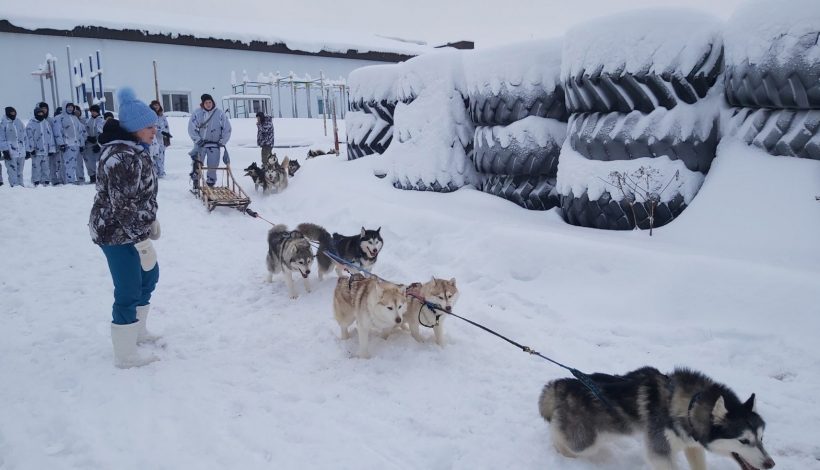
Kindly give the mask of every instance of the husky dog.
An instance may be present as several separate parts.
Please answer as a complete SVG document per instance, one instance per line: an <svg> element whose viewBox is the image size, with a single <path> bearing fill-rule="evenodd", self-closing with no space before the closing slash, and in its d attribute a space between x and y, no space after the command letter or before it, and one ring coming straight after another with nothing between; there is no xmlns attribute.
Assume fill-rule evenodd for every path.
<svg viewBox="0 0 820 470"><path fill-rule="evenodd" d="M272 154L265 169L265 179L267 183L267 188L269 192L279 193L288 187L288 173L287 169L291 160L286 156L280 165L275 154Z"/></svg>
<svg viewBox="0 0 820 470"><path fill-rule="evenodd" d="M244 169L245 175L250 177L254 183L256 192L261 187L264 193L267 189L267 181L265 177L265 170L257 165L256 162L252 162L249 166Z"/></svg>
<svg viewBox="0 0 820 470"><path fill-rule="evenodd" d="M591 378L599 387L608 404L593 395L579 380L567 378L553 381L545 386L539 399L539 410L542 417L549 422L553 442L558 452L569 457L575 457L592 448L601 435L641 433L646 440L649 463L654 470L672 470L677 468L673 456L682 449L692 470L706 470L705 450L733 458L743 470L770 469L776 465L763 446L764 420L756 413L754 393L745 402L741 402L732 390L700 373L685 369L678 369L666 376L652 367L645 367L620 376L592 373Z"/></svg>
<svg viewBox="0 0 820 470"><path fill-rule="evenodd" d="M359 339L358 356L362 358L370 358L368 347L370 331L375 331L386 338L390 331L402 322L402 315L406 312L407 304L405 293L405 286L389 283L373 277L366 278L359 274L355 274L348 278L343 277L339 278L334 292L333 303L334 316L340 327L342 340L350 338L349 328L355 320Z"/></svg>
<svg viewBox="0 0 820 470"><path fill-rule="evenodd" d="M309 241L300 231L289 231L285 225L280 224L273 227L268 233L268 252L267 256L268 282L272 282L272 274L282 273L288 288L290 297L294 299L298 297L293 282L292 273L297 270L303 278L306 292L310 292L310 287L308 277L310 273L310 267L314 258Z"/></svg>
<svg viewBox="0 0 820 470"><path fill-rule="evenodd" d="M297 230L304 234L310 241L318 242L318 246L315 258L316 258L318 267L317 272L319 281L323 280L324 275L329 271L333 261L327 256L326 251L332 251L332 237L324 227L310 223L302 223L297 226Z"/></svg>
<svg viewBox="0 0 820 470"><path fill-rule="evenodd" d="M288 170L289 177L293 177L298 169L299 171L301 164L295 159L291 160L289 160L287 167L287 172Z"/></svg>
<svg viewBox="0 0 820 470"><path fill-rule="evenodd" d="M332 234L332 239L335 250L334 252L341 257L358 265L365 269L370 270L377 260L378 255L383 247L383 240L380 234L380 227L375 230L370 230L362 227L359 234L351 236L346 236L335 233ZM337 273L341 273L341 268L337 266Z"/></svg>
<svg viewBox="0 0 820 470"><path fill-rule="evenodd" d="M459 296L455 278L447 280L432 277L430 281L421 284L411 285L408 291L408 297L409 303L407 311L403 316L403 320L409 327L412 337L419 342L424 342L419 330L420 324L433 327L436 343L443 347L444 341L443 323L447 315L441 312L432 310L420 302L415 296L421 297L429 302L436 304L447 312L451 312Z"/></svg>

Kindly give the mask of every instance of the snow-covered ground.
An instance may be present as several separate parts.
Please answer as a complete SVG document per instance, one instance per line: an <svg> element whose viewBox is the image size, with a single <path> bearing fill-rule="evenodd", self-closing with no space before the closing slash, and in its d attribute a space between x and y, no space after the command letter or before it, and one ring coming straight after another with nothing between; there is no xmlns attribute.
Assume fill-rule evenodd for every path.
<svg viewBox="0 0 820 470"><path fill-rule="evenodd" d="M645 469L640 441L626 438L591 460L568 460L551 449L548 430L535 404L545 382L568 374L455 318L446 321L447 347L416 343L407 333L373 341L370 360L355 359L356 338L342 342L330 308L335 275L293 301L282 281L264 283L267 224L226 208L209 213L188 191L185 119L172 118L173 145L167 156L168 177L161 182L159 199L163 236L156 244L161 270L150 326L164 335L166 346L153 350L162 360L137 370L114 369L108 328L113 286L101 251L91 243L86 226L94 187L0 188L0 460L1 470L56 469L295 469ZM820 251L816 241L820 232L820 162L775 157L725 142L698 196L678 220L649 236L647 232L610 232L565 225L556 212L534 212L467 187L449 194L400 191L372 176L373 156L349 162L331 155L304 161L307 148L331 148L320 120L276 120L277 141L306 147L275 150L300 160L302 167L282 195L254 195L249 179L236 173L254 200L252 207L267 219L293 226L307 220L345 234L380 226L386 244L375 270L383 277L404 282L428 279L431 275L455 277L462 294L455 311L583 371L622 372L648 364L665 371L680 365L696 368L731 386L743 398L756 391L759 411L767 422L766 445L781 469L820 469L820 410L815 404L820 393ZM234 120L233 167L239 169L258 157L253 120ZM709 456L710 469L737 469L729 459Z"/></svg>

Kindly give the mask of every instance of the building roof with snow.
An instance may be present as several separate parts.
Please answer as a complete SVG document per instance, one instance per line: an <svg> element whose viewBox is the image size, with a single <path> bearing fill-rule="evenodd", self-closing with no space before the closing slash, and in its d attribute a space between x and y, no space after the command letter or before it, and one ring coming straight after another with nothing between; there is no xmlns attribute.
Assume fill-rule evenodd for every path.
<svg viewBox="0 0 820 470"><path fill-rule="evenodd" d="M210 17L195 17L164 14L107 8L88 15L67 5L51 7L46 11L8 8L0 5L0 32L127 41L278 53L392 62L399 62L441 47L468 49L473 47L473 42L461 41L435 46L419 41L388 37L356 31L291 25L287 27L256 19L233 21Z"/></svg>

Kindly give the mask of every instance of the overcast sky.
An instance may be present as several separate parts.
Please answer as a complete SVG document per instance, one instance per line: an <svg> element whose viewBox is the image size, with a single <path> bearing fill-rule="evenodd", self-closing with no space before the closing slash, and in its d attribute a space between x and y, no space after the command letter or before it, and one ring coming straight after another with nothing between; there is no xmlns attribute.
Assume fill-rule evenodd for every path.
<svg viewBox="0 0 820 470"><path fill-rule="evenodd" d="M726 19L742 0L497 0L493 1L471 0L305 0L301 1L263 0L70 0L76 11L88 11L89 22L93 22L94 10L102 8L132 9L141 13L187 15L194 21L197 15L224 20L227 26L241 28L242 21L265 21L270 23L272 33L279 24L290 29L300 24L310 28L323 27L341 31L352 30L425 41L436 44L449 41L472 40L480 47L534 38L558 36L574 25L592 18L633 9L666 6L688 7L709 12ZM36 2L37 8L48 8L49 3L60 4L69 0L40 0ZM10 4L19 6L21 2L14 0Z"/></svg>
<svg viewBox="0 0 820 470"><path fill-rule="evenodd" d="M561 35L568 28L587 19L638 8L656 8L662 6L682 6L709 12L726 19L743 0L494 0L308 0L300 2L229 0L231 7L226 11L226 0L198 0L196 10L204 14L208 11L223 11L225 16L240 19L252 11L271 18L272 25L282 20L286 23L296 21L315 26L324 24L333 29L358 29L383 35L422 39L431 42L451 41L464 39L476 41L477 45L495 45L518 40ZM185 8L186 2L175 2L175 8ZM161 4L169 5L167 0Z"/></svg>

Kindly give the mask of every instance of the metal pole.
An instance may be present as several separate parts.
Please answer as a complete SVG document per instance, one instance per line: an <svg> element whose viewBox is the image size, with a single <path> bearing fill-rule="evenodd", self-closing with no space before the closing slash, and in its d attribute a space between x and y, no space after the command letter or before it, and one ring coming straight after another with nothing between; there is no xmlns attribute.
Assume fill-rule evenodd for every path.
<svg viewBox="0 0 820 470"><path fill-rule="evenodd" d="M298 108L296 98L296 87L293 75L291 72L290 76L292 97L292 118L298 118Z"/></svg>
<svg viewBox="0 0 820 470"><path fill-rule="evenodd" d="M60 100L58 81L57 76L56 62L56 58L52 57L50 63L50 69L52 73L53 81L53 99L54 97L53 109L56 110L56 107L60 105L58 104Z"/></svg>
<svg viewBox="0 0 820 470"><path fill-rule="evenodd" d="M312 118L312 107L310 91L312 84L312 83L308 81L305 86L306 86L306 96L307 108L308 118Z"/></svg>
<svg viewBox="0 0 820 470"><path fill-rule="evenodd" d="M155 96L157 101L159 102L160 100L160 96L158 84L157 68L157 64L155 59L153 62L153 64L154 84L155 88Z"/></svg>
<svg viewBox="0 0 820 470"><path fill-rule="evenodd" d="M73 85L74 88L74 92L72 96L76 97L76 101L75 104L79 106L80 100L80 90L78 85ZM77 74L77 65L75 62L74 67L74 76L78 75ZM73 84L73 80L72 83Z"/></svg>
<svg viewBox="0 0 820 470"><path fill-rule="evenodd" d="M106 107L104 91L102 79L103 73L101 66L100 52L98 49L96 52L97 69L98 73L98 82L101 99L102 103L101 104L101 111L103 114L106 110Z"/></svg>
<svg viewBox="0 0 820 470"><path fill-rule="evenodd" d="M338 130L336 117L336 113L335 94L331 102L333 107L332 121L334 134L334 146L337 157L339 154L339 143Z"/></svg>
<svg viewBox="0 0 820 470"><path fill-rule="evenodd" d="M93 63L93 59L91 55L89 55L89 74L91 82L91 103L89 104L93 104L97 99L96 88L95 84L96 76L94 72Z"/></svg>
<svg viewBox="0 0 820 470"><path fill-rule="evenodd" d="M72 66L70 50L70 46L66 45L67 59L68 60L67 64L69 76L69 87L70 85L69 100L74 94L74 81L72 71Z"/></svg>
<svg viewBox="0 0 820 470"><path fill-rule="evenodd" d="M80 74L81 82L82 96L83 100L86 104L84 111L86 118L88 117L88 110L89 106L88 101L88 95L85 82L83 70L83 63L78 61L79 65Z"/></svg>
<svg viewBox="0 0 820 470"><path fill-rule="evenodd" d="M322 101L323 104L322 109L324 132L324 136L327 136L327 103L325 97L324 75L323 71L320 71L320 82Z"/></svg>
<svg viewBox="0 0 820 470"><path fill-rule="evenodd" d="M40 80L41 92L41 101L45 102L45 92L44 85L43 74L39 75Z"/></svg>

